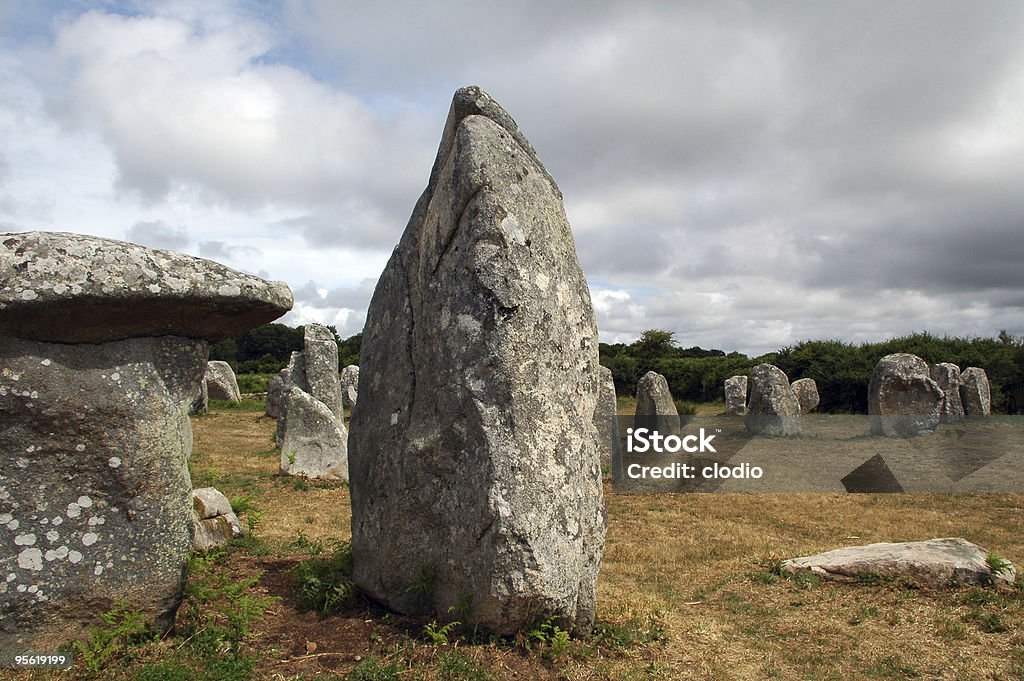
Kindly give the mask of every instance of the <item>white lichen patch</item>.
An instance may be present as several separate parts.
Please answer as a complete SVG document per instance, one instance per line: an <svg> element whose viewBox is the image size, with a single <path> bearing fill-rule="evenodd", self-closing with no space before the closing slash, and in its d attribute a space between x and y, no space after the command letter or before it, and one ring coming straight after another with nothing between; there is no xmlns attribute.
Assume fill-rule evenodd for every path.
<svg viewBox="0 0 1024 681"><path fill-rule="evenodd" d="M226 284L222 284L218 289L218 293L220 296L231 297L239 296L241 294L241 290L239 286L235 285Z"/></svg>
<svg viewBox="0 0 1024 681"><path fill-rule="evenodd" d="M7 529L12 531L17 530L20 525L20 521L17 519L11 519L6 525Z"/></svg>
<svg viewBox="0 0 1024 681"><path fill-rule="evenodd" d="M17 562L19 567L29 570L38 571L42 569L43 565L43 555L41 550L37 548L30 548L22 551L18 556Z"/></svg>
<svg viewBox="0 0 1024 681"><path fill-rule="evenodd" d="M55 530L50 530L45 535L48 541L52 543L58 541L60 537L59 533Z"/></svg>
<svg viewBox="0 0 1024 681"><path fill-rule="evenodd" d="M73 502L67 505L66 515L70 518L78 518L81 514L81 506L78 504Z"/></svg>
<svg viewBox="0 0 1024 681"><path fill-rule="evenodd" d="M100 516L91 516L88 521L88 526L96 526L105 524L105 519Z"/></svg>
<svg viewBox="0 0 1024 681"><path fill-rule="evenodd" d="M86 448L85 444L80 443L75 446L76 451L80 452L84 452Z"/></svg>
<svg viewBox="0 0 1024 681"><path fill-rule="evenodd" d="M108 459L108 466L115 469L121 466L122 461L118 456L113 456Z"/></svg>
<svg viewBox="0 0 1024 681"><path fill-rule="evenodd" d="M81 541L84 546L90 546L96 543L99 537L96 533L92 532L86 532L82 537Z"/></svg>
<svg viewBox="0 0 1024 681"><path fill-rule="evenodd" d="M77 503L81 508L87 508L92 507L93 503L90 497L83 495L78 498Z"/></svg>
<svg viewBox="0 0 1024 681"><path fill-rule="evenodd" d="M22 546L33 546L36 542L36 535L33 533L25 533L16 536L14 541L15 545Z"/></svg>
<svg viewBox="0 0 1024 681"><path fill-rule="evenodd" d="M99 576L101 575L104 569L104 565L98 564L94 567L94 575Z"/></svg>
<svg viewBox="0 0 1024 681"><path fill-rule="evenodd" d="M52 525L57 526L61 525L63 522L63 518L59 516L57 516L52 519L51 520Z"/></svg>
<svg viewBox="0 0 1024 681"><path fill-rule="evenodd" d="M0 516L0 525L5 525L10 522L13 518L10 513L2 513Z"/></svg>
<svg viewBox="0 0 1024 681"><path fill-rule="evenodd" d="M53 362L49 359L44 359L39 363L43 366L50 366Z"/></svg>
<svg viewBox="0 0 1024 681"><path fill-rule="evenodd" d="M121 377L119 373L115 372L111 374L110 379L113 381L120 381Z"/></svg>
<svg viewBox="0 0 1024 681"><path fill-rule="evenodd" d="M70 563L76 564L82 560L83 554L75 550L71 550L68 555L68 559Z"/></svg>

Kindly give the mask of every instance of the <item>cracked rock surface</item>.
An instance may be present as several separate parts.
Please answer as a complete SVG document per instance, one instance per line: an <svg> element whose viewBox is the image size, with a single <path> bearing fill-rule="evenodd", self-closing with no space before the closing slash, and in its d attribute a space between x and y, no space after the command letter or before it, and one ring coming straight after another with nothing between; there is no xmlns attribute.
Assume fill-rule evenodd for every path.
<svg viewBox="0 0 1024 681"><path fill-rule="evenodd" d="M512 634L551 614L563 627L582 633L591 627L606 525L594 415L599 390L597 336L589 290L577 258L559 190L510 116L482 90L471 86L456 92L429 182L377 286L368 312L361 355L357 403L350 419L349 458L355 581L369 596L395 610L463 621L500 634Z"/></svg>

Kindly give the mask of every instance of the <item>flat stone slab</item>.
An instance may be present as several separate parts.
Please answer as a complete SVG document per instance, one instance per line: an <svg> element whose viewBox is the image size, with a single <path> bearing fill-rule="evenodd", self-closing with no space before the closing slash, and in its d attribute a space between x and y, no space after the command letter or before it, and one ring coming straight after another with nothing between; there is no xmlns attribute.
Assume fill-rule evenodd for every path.
<svg viewBox="0 0 1024 681"><path fill-rule="evenodd" d="M1007 569L993 573L988 561L988 551L962 538L942 538L915 542L881 543L837 549L814 555L790 559L783 562L781 567L784 572L793 573L808 571L829 580L852 581L866 577L880 577L907 581L919 586L944 587L953 584L1012 584L1015 580L1015 568L1007 562Z"/></svg>
<svg viewBox="0 0 1024 681"><path fill-rule="evenodd" d="M202 258L94 236L54 232L26 232L22 233L0 233L0 335L47 342L92 343L139 337L170 335L217 341L280 317L291 308L294 300L285 282L269 282Z"/></svg>

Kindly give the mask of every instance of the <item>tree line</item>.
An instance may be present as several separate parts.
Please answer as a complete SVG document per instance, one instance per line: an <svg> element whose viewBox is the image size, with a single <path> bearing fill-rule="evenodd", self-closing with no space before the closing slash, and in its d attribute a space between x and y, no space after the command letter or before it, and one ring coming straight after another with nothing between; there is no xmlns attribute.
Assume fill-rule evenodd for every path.
<svg viewBox="0 0 1024 681"><path fill-rule="evenodd" d="M951 362L962 367L975 366L984 368L990 380L994 412L1024 413L1024 339L1003 331L995 338L939 337L923 332L876 343L851 344L833 340L807 340L761 356L749 357L742 353L696 347L678 348L673 332L649 328L633 343L600 344L600 362L611 370L618 395L634 395L638 379L650 369L664 375L676 400L699 402L724 401L724 380L734 375L747 375L754 366L763 362L775 364L792 380L809 377L816 381L821 399L819 411L830 413L866 413L868 385L873 368L881 357L901 351L918 355L930 363ZM304 329L271 322L210 346L210 359L226 360L238 374L274 374L287 365L291 352L303 349ZM341 340L333 326L328 326L339 344L339 366L358 364L362 333Z"/></svg>
<svg viewBox="0 0 1024 681"><path fill-rule="evenodd" d="M696 402L724 401L724 381L732 375L748 375L756 364L770 363L779 367L790 379L811 378L815 380L821 399L819 411L830 413L866 413L868 387L874 366L885 355L903 352L918 355L931 364L950 361L964 369L972 365L985 369L991 383L993 411L1015 414L1024 412L1024 339L1003 331L995 338L939 337L923 332L875 343L852 344L833 340L815 340L803 341L757 357L749 357L741 353L694 347L682 349L676 346L673 332L652 329L643 332L638 340L630 344L600 344L601 363L612 371L618 395L634 395L638 379L649 370L664 374L675 399Z"/></svg>

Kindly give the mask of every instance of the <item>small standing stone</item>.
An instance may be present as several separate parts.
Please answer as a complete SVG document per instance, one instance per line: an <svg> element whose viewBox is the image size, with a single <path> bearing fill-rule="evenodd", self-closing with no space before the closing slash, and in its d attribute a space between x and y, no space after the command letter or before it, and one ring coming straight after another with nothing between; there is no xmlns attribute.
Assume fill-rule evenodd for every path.
<svg viewBox="0 0 1024 681"><path fill-rule="evenodd" d="M931 377L927 363L919 357L905 353L897 353L883 357L876 366L871 377L868 394L868 411L871 423L871 433L878 435L907 437L934 431L938 424L943 397L943 392Z"/></svg>
<svg viewBox="0 0 1024 681"><path fill-rule="evenodd" d="M594 422L598 435L598 447L601 462L603 466L610 466L615 458L615 451L620 445L617 412L617 399L612 372L606 367L600 365L599 370L600 391L596 408L594 414Z"/></svg>
<svg viewBox="0 0 1024 681"><path fill-rule="evenodd" d="M653 371L648 371L638 382L636 393L635 427L639 428L643 427L653 430L657 430L663 434L671 434L679 429L679 415L668 385L667 379L662 375Z"/></svg>
<svg viewBox="0 0 1024 681"><path fill-rule="evenodd" d="M226 544L232 539L243 537L243 529L227 498L218 489L211 487L193 489L192 495L194 539L193 537L193 550L204 551Z"/></svg>
<svg viewBox="0 0 1024 681"><path fill-rule="evenodd" d="M214 360L208 362L204 379L207 387L209 399L223 400L233 402L239 402L241 398L235 374L230 365L226 361Z"/></svg>
<svg viewBox="0 0 1024 681"><path fill-rule="evenodd" d="M799 404L801 413L806 414L816 409L820 402L820 398L816 383L812 378L802 378L793 382L791 386Z"/></svg>
<svg viewBox="0 0 1024 681"><path fill-rule="evenodd" d="M962 372L960 383L960 394L965 415L970 417L987 416L991 414L991 396L989 380L984 369L976 367L969 367Z"/></svg>
<svg viewBox="0 0 1024 681"><path fill-rule="evenodd" d="M946 423L955 421L964 417L964 411L960 395L961 370L956 364L948 363L939 363L931 368L931 377L943 392L943 398L940 408L940 422Z"/></svg>
<svg viewBox="0 0 1024 681"><path fill-rule="evenodd" d="M354 408L358 400L359 366L354 364L346 366L342 369L340 377L343 404L349 407L350 410Z"/></svg>
<svg viewBox="0 0 1024 681"><path fill-rule="evenodd" d="M724 388L727 414L741 416L746 414L746 410L748 383L748 377L745 375L738 375L726 379Z"/></svg>
<svg viewBox="0 0 1024 681"><path fill-rule="evenodd" d="M305 335L303 352L306 382L309 386L308 393L328 407L335 415L337 419L343 421L342 401L338 365L338 349L337 342L332 331L323 325L310 323L305 326Z"/></svg>
<svg viewBox="0 0 1024 681"><path fill-rule="evenodd" d="M281 444L280 463L280 474L301 476L312 479L333 480L348 480L347 432L344 426L324 403L293 385L284 397L287 405Z"/></svg>
<svg viewBox="0 0 1024 681"><path fill-rule="evenodd" d="M796 435L801 432L800 405L785 373L772 364L760 364L753 368L751 375L751 388L745 426L750 433L757 435L784 436Z"/></svg>

